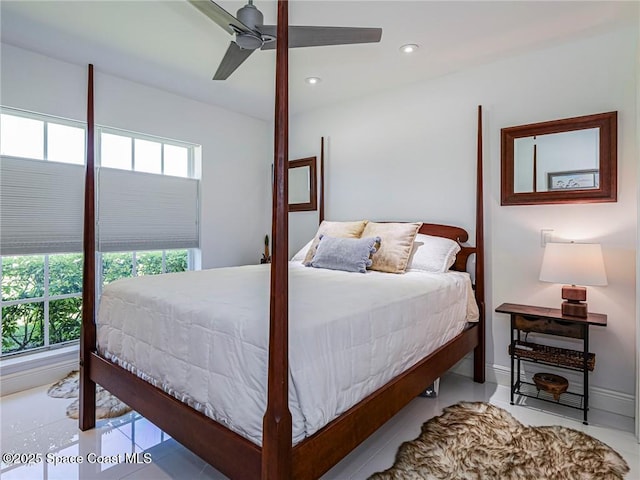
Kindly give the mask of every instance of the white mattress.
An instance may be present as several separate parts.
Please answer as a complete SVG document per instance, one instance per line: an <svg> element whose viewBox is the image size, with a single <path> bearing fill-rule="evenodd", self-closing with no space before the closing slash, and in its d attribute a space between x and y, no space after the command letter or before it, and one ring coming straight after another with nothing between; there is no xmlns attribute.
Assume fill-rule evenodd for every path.
<svg viewBox="0 0 640 480"><path fill-rule="evenodd" d="M97 325L98 349L100 353L259 445L261 441L266 395L270 271L268 265L252 265L119 280L105 287L101 297ZM312 434L378 388L460 333L468 322L478 319L468 274L456 272L441 274L410 272L402 275L374 272L364 274L309 268L291 262L289 272L290 375L289 404L293 419L293 439L295 443Z"/></svg>

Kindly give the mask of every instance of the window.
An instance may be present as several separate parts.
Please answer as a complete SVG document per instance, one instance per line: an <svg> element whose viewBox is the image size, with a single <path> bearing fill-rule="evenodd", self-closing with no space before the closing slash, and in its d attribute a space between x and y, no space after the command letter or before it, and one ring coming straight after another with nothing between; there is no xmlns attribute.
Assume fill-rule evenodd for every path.
<svg viewBox="0 0 640 480"><path fill-rule="evenodd" d="M97 150L100 166L110 168L166 175L187 178L194 178L194 169L196 149L194 145L182 142L108 128L101 126L98 130L99 146Z"/></svg>
<svg viewBox="0 0 640 480"><path fill-rule="evenodd" d="M132 157L131 138L107 133L100 134L100 143L101 147L99 151L101 165L107 167L125 169L131 169L132 165Z"/></svg>
<svg viewBox="0 0 640 480"><path fill-rule="evenodd" d="M168 273L180 272L192 269L192 262L189 249L179 250L147 251L141 252L114 252L101 254L101 271L102 285L108 284L116 280L127 277Z"/></svg>
<svg viewBox="0 0 640 480"><path fill-rule="evenodd" d="M82 123L2 107L0 118L0 270L2 325L2 356L67 344L79 338L81 319L82 265L82 220L86 131ZM199 246L198 206L199 182L194 177L197 145L102 127L98 127L96 137L97 189L97 239L100 251L97 260L98 288L119 278L181 271L193 269L193 249Z"/></svg>
<svg viewBox="0 0 640 480"><path fill-rule="evenodd" d="M10 109L3 107L0 120L0 269L2 332L2 355L45 348L77 340L79 336L81 313L82 267L82 202L85 149L85 127L82 123Z"/></svg>
<svg viewBox="0 0 640 480"><path fill-rule="evenodd" d="M82 254L7 256L0 259L0 266L2 274L2 355L10 353L69 342L79 339L81 318L82 264Z"/></svg>
<svg viewBox="0 0 640 480"><path fill-rule="evenodd" d="M50 117L22 112L4 108L3 110L12 112L0 114L0 155L76 164L83 165L85 156L85 129L83 124Z"/></svg>
<svg viewBox="0 0 640 480"><path fill-rule="evenodd" d="M6 155L38 159L44 160L44 132L45 122L30 118L25 118L20 116L5 114L0 114L0 120L2 127L2 133L0 136L0 154Z"/></svg>
<svg viewBox="0 0 640 480"><path fill-rule="evenodd" d="M181 142L101 127L98 136L99 145L97 158L100 166L97 177L97 236L98 250L102 252L113 252L197 248L199 244L199 181L194 178L196 146Z"/></svg>

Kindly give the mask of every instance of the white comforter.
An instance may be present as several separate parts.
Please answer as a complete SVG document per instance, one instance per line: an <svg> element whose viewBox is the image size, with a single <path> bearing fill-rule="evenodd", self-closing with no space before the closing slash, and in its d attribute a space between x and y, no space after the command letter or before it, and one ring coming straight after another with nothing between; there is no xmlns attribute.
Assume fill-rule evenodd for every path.
<svg viewBox="0 0 640 480"><path fill-rule="evenodd" d="M268 264L124 279L108 285L102 293L98 316L98 349L102 354L256 443L261 445L262 419L266 405L266 393L270 271ZM469 275L462 273L431 274L422 272L411 272L401 275L373 272L362 274L302 267L299 263L290 263L289 282L290 373L289 404L293 419L293 439L295 443L312 434L366 396L461 332L467 321L477 320L477 308L473 299Z"/></svg>

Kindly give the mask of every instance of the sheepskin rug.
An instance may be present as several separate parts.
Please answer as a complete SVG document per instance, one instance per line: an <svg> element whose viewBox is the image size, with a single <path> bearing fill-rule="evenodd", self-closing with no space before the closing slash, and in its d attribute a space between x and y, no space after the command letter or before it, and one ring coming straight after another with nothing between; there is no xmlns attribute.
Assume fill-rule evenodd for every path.
<svg viewBox="0 0 640 480"><path fill-rule="evenodd" d="M443 414L426 422L419 437L401 445L397 453L395 464L389 470L372 475L369 480L427 480L436 479L459 480L493 479L502 480L592 480L622 479L629 470L627 463L619 454L600 441L580 431L558 426L529 427L522 424L506 411L490 404L481 402L461 402L444 409Z"/></svg>
<svg viewBox="0 0 640 480"><path fill-rule="evenodd" d="M132 410L130 407L108 392L98 385L96 391L96 418L101 419L118 417ZM79 371L72 371L69 375L54 384L48 389L47 394L52 397L57 398L77 398L79 395ZM67 407L66 413L69 418L75 419L79 419L79 399L77 399Z"/></svg>

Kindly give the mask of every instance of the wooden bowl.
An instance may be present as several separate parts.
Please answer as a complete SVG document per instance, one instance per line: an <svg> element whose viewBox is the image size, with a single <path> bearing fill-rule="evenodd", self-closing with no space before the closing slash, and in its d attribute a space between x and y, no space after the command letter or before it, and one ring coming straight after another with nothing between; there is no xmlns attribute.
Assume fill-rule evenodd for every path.
<svg viewBox="0 0 640 480"><path fill-rule="evenodd" d="M549 373L537 373L533 375L533 380L538 390L542 390L552 394L554 399L558 401L561 394L567 391L568 387L568 380L561 376Z"/></svg>

